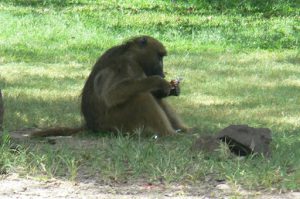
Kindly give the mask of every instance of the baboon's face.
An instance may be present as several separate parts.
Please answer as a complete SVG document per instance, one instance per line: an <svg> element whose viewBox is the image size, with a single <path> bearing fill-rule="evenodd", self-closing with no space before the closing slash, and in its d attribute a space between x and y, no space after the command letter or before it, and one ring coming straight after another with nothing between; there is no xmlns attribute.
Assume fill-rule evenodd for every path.
<svg viewBox="0 0 300 199"><path fill-rule="evenodd" d="M138 39L139 48L137 58L139 63L143 69L147 77L148 76L158 75L163 78L165 77L163 65L163 60L167 53L164 46L158 41L153 38L149 37L142 37Z"/></svg>
<svg viewBox="0 0 300 199"><path fill-rule="evenodd" d="M146 63L145 61L144 66L147 66L144 69L145 74L148 76L158 75L162 77L163 78L165 77L163 64L163 60L165 55L161 52L155 51L150 54L149 55L148 62L146 59Z"/></svg>

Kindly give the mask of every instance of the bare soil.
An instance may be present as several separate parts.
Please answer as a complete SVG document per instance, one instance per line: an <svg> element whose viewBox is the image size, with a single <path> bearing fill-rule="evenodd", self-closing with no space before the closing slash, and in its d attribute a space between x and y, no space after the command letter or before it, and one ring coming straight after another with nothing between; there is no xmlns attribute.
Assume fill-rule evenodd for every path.
<svg viewBox="0 0 300 199"><path fill-rule="evenodd" d="M15 174L8 175L2 175L0 178L0 198L49 198L98 198L120 199L135 198L201 198L205 199L220 198L229 198L233 196L237 198L250 198L273 199L283 199L281 198L289 199L300 198L300 193L272 193L252 191L247 191L240 189L234 189L230 186L226 184L220 184L213 186L206 184L195 186L196 187L176 184L170 185L154 184L150 184L139 182L135 184L102 184L91 179L74 182L57 179L53 179L45 181L28 178L22 178Z"/></svg>

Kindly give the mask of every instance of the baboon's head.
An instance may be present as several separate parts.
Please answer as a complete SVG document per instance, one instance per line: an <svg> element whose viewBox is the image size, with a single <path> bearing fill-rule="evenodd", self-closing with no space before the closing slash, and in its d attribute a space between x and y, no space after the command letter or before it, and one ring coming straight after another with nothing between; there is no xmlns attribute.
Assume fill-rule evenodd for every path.
<svg viewBox="0 0 300 199"><path fill-rule="evenodd" d="M161 76L163 78L165 77L163 67L163 58L167 55L167 51L166 50L162 43L161 43L157 40L151 37L147 36L140 36L128 41L127 44L129 48L130 52L132 52L134 58L143 69L144 73L148 76L157 75Z"/></svg>

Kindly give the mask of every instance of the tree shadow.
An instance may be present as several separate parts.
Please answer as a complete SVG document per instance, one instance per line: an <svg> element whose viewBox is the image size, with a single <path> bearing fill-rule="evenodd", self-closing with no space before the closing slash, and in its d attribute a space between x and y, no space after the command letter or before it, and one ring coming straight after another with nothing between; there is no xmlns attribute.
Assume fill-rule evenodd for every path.
<svg viewBox="0 0 300 199"><path fill-rule="evenodd" d="M283 58L278 58L276 61L280 63L289 63L293 65L298 66L300 65L300 52L298 52L298 54L287 56Z"/></svg>
<svg viewBox="0 0 300 199"><path fill-rule="evenodd" d="M245 88L233 88L227 91L226 96L217 93L211 94L211 99L218 99L227 98L231 100L227 101L225 100L220 102L208 104L198 101L194 103L191 99L182 102L180 106L184 107L182 113L183 117L191 124L195 124L198 129L198 134L207 134L216 133L221 129L232 124L247 124L254 127L264 127L272 129L277 136L281 133L293 134L299 126L296 121L298 114L297 110L295 108L299 102L300 96L300 87L298 86L284 84L286 85L279 85L272 87L264 87L252 86Z"/></svg>
<svg viewBox="0 0 300 199"><path fill-rule="evenodd" d="M65 98L45 99L43 97L39 97L35 98L21 93L17 96L12 97L8 95L4 97L5 112L4 119L4 125L7 130L14 130L26 127L37 127L44 128L42 127L71 126L81 126L81 122L80 107L78 103L79 99L69 97ZM4 91L5 94L5 88Z"/></svg>
<svg viewBox="0 0 300 199"><path fill-rule="evenodd" d="M79 0L78 1L66 0L8 0L4 0L14 5L21 6L39 7L47 7L52 6L56 7L61 8L74 5L83 5L87 4Z"/></svg>
<svg viewBox="0 0 300 199"><path fill-rule="evenodd" d="M83 177L87 177L93 180L107 178L102 172L102 168L106 165L114 165L111 161L124 165L125 169L130 168L127 162L117 158L126 156L127 151L124 151L124 146L136 146L140 141L138 137L131 140L120 136L112 138L111 136L91 136L81 135L74 138L60 138L54 142L49 142L45 139L30 141L26 144L21 145L25 147L31 147L28 151L34 155L28 157L38 158L43 156L45 162L41 162L47 167L46 170L54 177L60 179L67 179L72 173L69 169L77 169L76 166L80 165L76 175L79 182L87 180ZM282 97L277 99L275 95L283 95L287 98L295 95L300 88L289 85L279 85L274 87L268 87L264 88L263 96L259 99L253 99L244 97L231 103L211 104L207 105L199 103L198 104L184 103L179 105L184 108L182 112L185 119L200 126L199 130L196 134L212 134L216 133L233 122L238 122L255 127L269 127L274 124L263 117L276 116L280 116L282 110L290 111L296 114L296 110L291 110L295 105L291 106L290 110L286 109L288 106L279 101ZM36 126L40 127L55 126L79 126L83 123L80 114L78 99L69 96L52 98L34 97L29 94L23 96L21 92L16 96L5 95L6 116L7 130ZM196 136L183 135L178 137L160 139L157 141L153 141L153 147L149 150L164 151L171 151L178 146L185 149L177 150L179 152L188 150ZM276 152L284 155L289 153L289 143L281 137L280 132L276 130L276 138L280 145ZM242 87L240 90L234 88L228 92L230 96L239 96L243 91ZM18 80L17 84L7 83L4 89L14 87L22 87ZM39 166L42 163L33 158L29 164L37 164L38 172L42 172ZM247 88L249 93L260 92L257 87L254 86ZM109 169L105 168L103 172L114 170L117 168ZM77 165L70 166L71 161L75 161ZM63 81L69 81L68 77L64 80L58 83L63 85ZM257 113L252 113L253 109L258 109ZM149 161L157 162L157 159L149 159ZM5 80L0 80L0 84L3 85ZM150 140L142 140L144 143L152 141ZM125 179L129 174L124 172ZM133 149L136 151L143 151L140 149ZM52 82L48 78L46 82ZM143 178L143 174L137 176ZM295 137L290 137L289 141ZM160 150L161 145L164 150ZM38 78L33 81L39 81ZM134 157L131 153L130 157Z"/></svg>

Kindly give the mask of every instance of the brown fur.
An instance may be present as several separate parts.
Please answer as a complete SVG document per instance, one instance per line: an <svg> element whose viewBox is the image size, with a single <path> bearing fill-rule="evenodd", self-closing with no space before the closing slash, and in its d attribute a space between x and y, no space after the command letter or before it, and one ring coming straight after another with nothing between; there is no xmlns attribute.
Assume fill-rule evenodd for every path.
<svg viewBox="0 0 300 199"><path fill-rule="evenodd" d="M85 120L85 128L97 132L102 131L117 132L132 132L141 128L160 135L171 135L175 133L177 129L186 130L187 128L181 121L179 117L163 98L169 96L171 87L170 83L164 79L163 66L163 58L167 53L165 47L157 40L148 36L140 36L132 39L121 45L113 47L104 53L98 60L94 66L84 86L82 94L81 110ZM47 130L41 133L37 132L31 136L67 135L73 135L84 128L63 128L64 133L60 135L59 129L54 128L51 133L47 134Z"/></svg>

